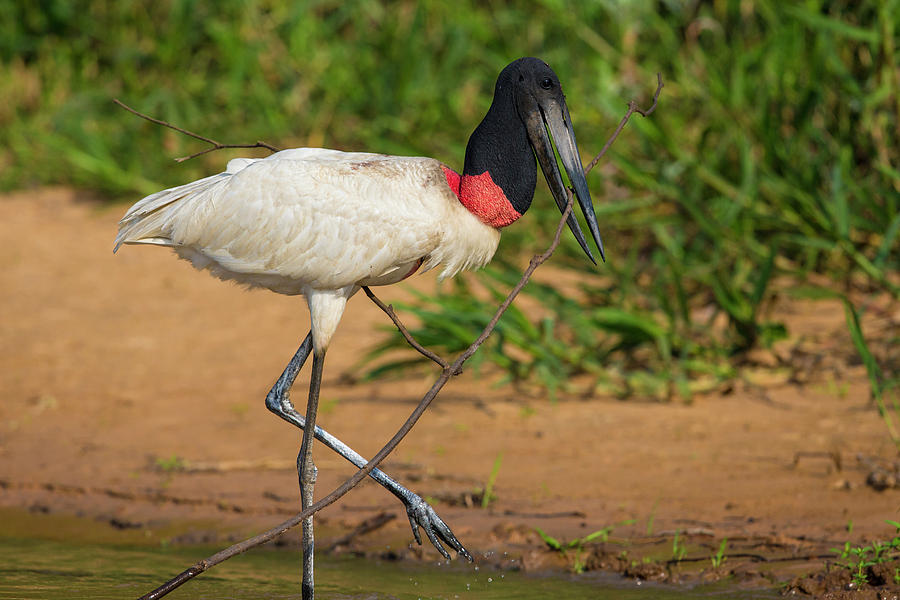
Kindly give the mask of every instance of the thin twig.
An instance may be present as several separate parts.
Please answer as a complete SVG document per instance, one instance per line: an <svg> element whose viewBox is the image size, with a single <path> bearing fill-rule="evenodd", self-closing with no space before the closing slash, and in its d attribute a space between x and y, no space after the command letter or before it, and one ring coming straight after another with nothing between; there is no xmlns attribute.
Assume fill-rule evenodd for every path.
<svg viewBox="0 0 900 600"><path fill-rule="evenodd" d="M175 158L175 162L182 162L216 150L231 148L256 148L260 147L265 148L273 152L278 152L280 149L262 141L258 141L254 144L224 144L209 138L174 125L165 121L158 119L142 113L130 107L117 99L113 99L114 103L139 117L151 122L174 130L183 134L205 142L213 146L188 156Z"/></svg>
<svg viewBox="0 0 900 600"><path fill-rule="evenodd" d="M331 543L328 547L325 548L325 552L330 552L341 546L347 545L356 538L367 534L377 530L396 518L395 514L382 511L373 517L366 519L361 523L352 531Z"/></svg>
<svg viewBox="0 0 900 600"><path fill-rule="evenodd" d="M234 556L274 539L340 498L370 474L397 446L421 417L442 388L449 380L476 351L493 331L502 316L530 279L535 270L551 256L560 243L562 232L573 207L574 197L572 190L568 188L568 201L556 229L552 242L545 252L532 258L519 281L498 308L482 332L471 345L450 364L442 368L441 374L397 432L379 452L353 475L332 492L300 513L265 532L236 544L200 561L151 592L143 596L138 600L154 600L164 596L187 581L216 565ZM630 103L627 115L596 159L589 166L585 173L590 171L618 135L628 118L635 112L645 115L650 114L655 106L663 82L659 76L659 84L652 107L644 111L639 110L634 103Z"/></svg>
<svg viewBox="0 0 900 600"><path fill-rule="evenodd" d="M533 257L520 280L497 310L481 334L453 363L442 369L441 374L402 426L385 446L364 466L332 492L300 513L267 531L229 547L197 563L156 589L143 596L138 600L155 600L164 596L184 583L215 565L275 538L297 525L323 508L333 503L364 479L402 440L416 423L446 383L475 352L495 328L500 318L530 278L536 268L548 259L559 244L563 228L573 206L574 196L569 189L569 199L550 247L542 254Z"/></svg>
<svg viewBox="0 0 900 600"><path fill-rule="evenodd" d="M658 86L655 92L651 106L646 109L640 109L634 100L631 100L628 105L628 109L612 135L598 154L585 169L585 174L589 173L604 155L622 130L627 122L634 113L638 113L645 117L650 115L655 111L660 93L664 85L661 74L657 73Z"/></svg>
<svg viewBox="0 0 900 600"><path fill-rule="evenodd" d="M448 367L447 361L432 351L424 347L412 336L396 314L392 305L386 305L370 290L368 286L361 287L365 293L392 321L409 344L422 355L436 363L444 369Z"/></svg>

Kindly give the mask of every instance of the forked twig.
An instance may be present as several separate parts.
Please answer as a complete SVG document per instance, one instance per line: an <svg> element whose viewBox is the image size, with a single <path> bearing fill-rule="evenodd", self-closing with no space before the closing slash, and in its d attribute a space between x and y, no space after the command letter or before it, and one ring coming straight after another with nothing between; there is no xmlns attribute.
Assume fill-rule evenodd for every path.
<svg viewBox="0 0 900 600"><path fill-rule="evenodd" d="M154 600L164 596L184 583L219 563L273 539L287 531L322 509L336 501L370 474L388 454L392 452L413 427L446 383L478 349L493 331L502 316L530 279L535 270L551 256L559 244L566 221L573 208L574 196L572 190L568 188L568 201L556 229L552 242L544 253L533 256L519 281L506 297L476 340L450 364L444 363L441 374L419 403L405 422L386 445L364 466L332 492L300 513L267 531L234 545L200 561L156 589L143 596L138 600ZM644 110L638 109L636 103L631 102L626 116L616 129L601 151L591 162L585 170L585 174L590 172L618 136L628 119L636 112L646 116L654 110L662 85L662 78L658 75L659 84L651 108ZM392 319L400 327L399 319L393 314Z"/></svg>
<svg viewBox="0 0 900 600"><path fill-rule="evenodd" d="M143 596L138 600L155 600L164 596L184 583L215 565L245 551L274 539L340 498L361 481L399 444L416 423L446 383L475 352L495 328L500 318L530 278L535 269L549 258L558 245L565 222L572 209L574 196L569 189L569 199L550 247L542 254L532 258L522 277L497 310L489 323L475 341L451 364L443 368L441 374L402 426L386 445L364 466L332 492L300 513L267 531L236 544L200 561L153 591Z"/></svg>
<svg viewBox="0 0 900 600"><path fill-rule="evenodd" d="M368 286L363 286L362 289L371 301L377 305L392 321L409 344L422 355L436 363L444 369L448 367L447 361L437 354L418 343L398 317L393 309L393 305L386 305L372 292Z"/></svg>
<svg viewBox="0 0 900 600"><path fill-rule="evenodd" d="M209 138L174 125L165 121L158 119L142 113L130 107L117 99L113 99L114 103L139 117L151 122L174 130L183 134L205 142L211 144L211 147L188 156L175 158L175 162L183 162L210 152L222 149L231 148L255 148L260 147L265 148L273 152L278 152L280 149L262 141L258 141L254 144L224 144Z"/></svg>
<svg viewBox="0 0 900 600"><path fill-rule="evenodd" d="M589 164L585 169L585 173L590 172L593 168L605 154L624 127L627 122L634 113L638 113L645 117L653 113L657 106L659 96L664 85L662 80L661 73L657 73L658 86L653 97L651 106L646 109L640 109L634 99L630 100L628 104L628 109L612 135L598 154Z"/></svg>

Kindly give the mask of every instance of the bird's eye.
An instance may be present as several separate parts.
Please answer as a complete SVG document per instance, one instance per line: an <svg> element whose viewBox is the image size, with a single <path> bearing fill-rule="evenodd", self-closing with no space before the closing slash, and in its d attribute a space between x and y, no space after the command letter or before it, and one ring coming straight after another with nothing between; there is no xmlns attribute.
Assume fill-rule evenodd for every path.
<svg viewBox="0 0 900 600"><path fill-rule="evenodd" d="M543 79L540 83L540 85L543 89L548 90L552 88L553 84L552 80L548 77Z"/></svg>

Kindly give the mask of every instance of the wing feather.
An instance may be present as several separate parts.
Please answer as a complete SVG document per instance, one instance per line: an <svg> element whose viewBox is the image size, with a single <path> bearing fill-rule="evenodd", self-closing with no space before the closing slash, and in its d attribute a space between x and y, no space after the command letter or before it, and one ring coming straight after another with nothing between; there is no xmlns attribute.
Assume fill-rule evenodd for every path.
<svg viewBox="0 0 900 600"><path fill-rule="evenodd" d="M447 184L438 162L433 159L303 148L283 151L263 159L233 159L225 172L149 196L135 204L122 219L116 243L148 243L172 246L199 268L210 268L217 276L288 293L302 293L302 288L335 289L395 273L424 258L426 269L444 263L444 276L487 262L495 250L500 233L477 220L461 206Z"/></svg>

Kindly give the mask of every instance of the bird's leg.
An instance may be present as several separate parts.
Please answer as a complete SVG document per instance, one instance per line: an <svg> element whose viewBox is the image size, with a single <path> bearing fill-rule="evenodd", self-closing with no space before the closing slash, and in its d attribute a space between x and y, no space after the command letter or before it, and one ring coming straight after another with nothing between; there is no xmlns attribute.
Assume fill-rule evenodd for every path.
<svg viewBox="0 0 900 600"><path fill-rule="evenodd" d="M323 349L313 353L313 361L305 421L314 427L304 427L300 452L297 461L300 483L302 510L308 509L313 503L313 495L317 472L312 457L312 448L319 396L325 353ZM311 516L303 521L302 534L303 564L302 571L302 600L314 600L314 542L313 517Z"/></svg>
<svg viewBox="0 0 900 600"><path fill-rule="evenodd" d="M312 349L312 332L309 332L293 357L267 395L266 400L266 407L280 417L303 429L305 421L296 411L289 398L289 392L298 374Z"/></svg>
<svg viewBox="0 0 900 600"><path fill-rule="evenodd" d="M430 505L419 496L393 479L381 470L376 468L369 474L373 479L402 501L405 507L416 542L421 543L419 531L420 526L434 546L444 557L449 558L449 554L440 542L443 541L471 562L472 557L446 524L437 514ZM298 374L312 350L312 337L310 332L306 337L285 369L266 397L266 406L271 411L294 426L305 429L306 419L295 410L289 396L290 389ZM367 460L339 439L317 425L314 429L315 438L359 468L366 466ZM303 471L298 464L298 476Z"/></svg>

